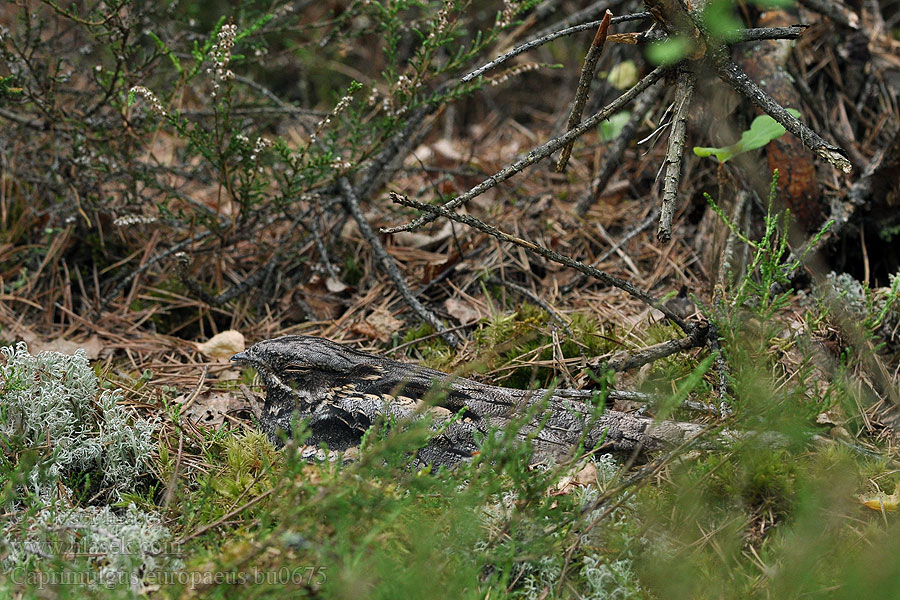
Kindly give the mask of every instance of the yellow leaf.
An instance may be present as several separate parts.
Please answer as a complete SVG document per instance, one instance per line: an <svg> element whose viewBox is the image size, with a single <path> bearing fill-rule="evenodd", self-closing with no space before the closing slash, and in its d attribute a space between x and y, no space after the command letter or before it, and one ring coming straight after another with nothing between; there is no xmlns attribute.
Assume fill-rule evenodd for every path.
<svg viewBox="0 0 900 600"><path fill-rule="evenodd" d="M245 341L244 337L240 332L233 330L229 330L220 333L214 336L205 342L196 344L197 350L208 357L219 358L229 358L236 353L241 352L245 349Z"/></svg>

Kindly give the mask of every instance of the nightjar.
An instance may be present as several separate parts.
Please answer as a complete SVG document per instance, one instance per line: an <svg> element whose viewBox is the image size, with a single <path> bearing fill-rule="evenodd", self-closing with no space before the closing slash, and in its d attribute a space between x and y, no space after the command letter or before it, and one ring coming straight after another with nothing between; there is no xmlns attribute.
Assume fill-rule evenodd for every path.
<svg viewBox="0 0 900 600"><path fill-rule="evenodd" d="M260 342L232 357L232 361L255 367L266 391L260 419L261 428L277 446L282 444L282 433L291 436L296 421L305 420L310 436L306 443L318 445L326 444L330 450L342 451L358 445L364 433L381 416L393 417L398 421L418 418L427 412L440 424L466 405L458 392L448 389L431 394L432 388L440 389L450 376L438 371L399 362L358 351L322 338L303 336L287 336ZM463 456L470 456L477 448L466 438L471 426L461 421L442 431L420 455L428 462L457 462ZM425 401L430 395L441 398L444 408Z"/></svg>

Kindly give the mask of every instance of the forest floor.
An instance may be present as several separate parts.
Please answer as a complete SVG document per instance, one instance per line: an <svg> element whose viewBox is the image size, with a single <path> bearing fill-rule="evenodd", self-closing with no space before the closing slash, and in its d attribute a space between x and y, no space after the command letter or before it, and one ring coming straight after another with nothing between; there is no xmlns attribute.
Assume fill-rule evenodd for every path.
<svg viewBox="0 0 900 600"><path fill-rule="evenodd" d="M896 426L900 401L900 194L900 8L896 2L835 3L827 16L812 2L765 13L754 3L737 2L733 13L748 27L808 25L792 42L765 40L734 45L733 61L847 157L849 174L822 160L790 134L770 135L751 149L733 147L761 113L700 61L692 96L676 71L577 139L564 172L554 170L558 152L497 182L497 174L564 133L593 27L518 55L473 84L445 85L512 47L571 25L637 12L639 3L544 2L515 16L509 3L457 11L441 3L365 2L242 7L227 22L216 7L161 8L133 1L128 10L79 15L50 2L0 18L0 167L0 342L26 342L27 353L8 352L2 382L0 593L15 597L293 597L896 598L900 591L896 513L900 505ZM300 443L278 451L257 431L252 404L266 394L254 372L227 359L257 341L290 334L319 336L381 355L509 388L611 388L639 392L643 401L616 401L612 409L707 425L709 438L740 431L729 444L690 444L664 452L616 454L604 447L582 448L560 464L536 464L512 434L483 439L480 454L456 469L412 472L408 460L431 434L425 427L380 424L346 460L325 460ZM78 408L49 382L58 366L75 379L81 362L28 362L45 350L71 356L79 348L99 381L146 437L122 435L79 464L77 435L52 410L116 433L102 398ZM611 37L601 56L583 115L592 116L654 72L643 46ZM475 217L503 233L441 218L414 231L383 233L424 213L392 203L390 193L431 204L458 198L485 182L487 188L454 211ZM684 126L671 227L664 226L672 136ZM640 350L681 338L700 325L711 329L701 343L646 361ZM99 475L124 464L137 471L125 487ZM638 19L610 26L610 35L645 31ZM80 55L55 63L53 49L77 43ZM582 264L575 270L535 246ZM691 149L716 146L721 161ZM109 462L112 447L123 448L123 463ZM86 592L62 580L90 582Z"/></svg>

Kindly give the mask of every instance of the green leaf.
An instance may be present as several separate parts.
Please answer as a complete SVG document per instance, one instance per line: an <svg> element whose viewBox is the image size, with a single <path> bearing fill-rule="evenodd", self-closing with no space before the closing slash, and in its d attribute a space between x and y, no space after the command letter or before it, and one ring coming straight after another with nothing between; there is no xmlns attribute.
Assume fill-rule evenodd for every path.
<svg viewBox="0 0 900 600"><path fill-rule="evenodd" d="M600 124L601 136L604 141L609 141L617 137L630 119L631 113L627 111L623 111L614 114Z"/></svg>
<svg viewBox="0 0 900 600"><path fill-rule="evenodd" d="M668 65L677 63L687 55L692 43L688 38L681 36L666 39L662 42L653 43L649 45L646 52L646 56L649 61L655 65Z"/></svg>
<svg viewBox="0 0 900 600"><path fill-rule="evenodd" d="M169 58L179 75L183 75L183 69L178 58L162 39L157 36L154 32L148 30L147 33L153 40L161 52Z"/></svg>
<svg viewBox="0 0 900 600"><path fill-rule="evenodd" d="M636 64L631 60L626 60L615 65L610 69L607 78L607 82L618 90L624 90L633 86L639 80L639 73Z"/></svg>
<svg viewBox="0 0 900 600"><path fill-rule="evenodd" d="M702 17L712 37L726 41L734 41L739 38L738 31L742 28L743 24L734 14L734 3L730 0L714 0L703 10Z"/></svg>
<svg viewBox="0 0 900 600"><path fill-rule="evenodd" d="M715 156L721 162L725 162L742 153L759 148L778 138L786 132L785 128L768 115L762 115L755 118L751 125L749 130L743 132L740 140L735 144L724 147L693 147L694 154L701 157ZM799 111L788 108L788 112L795 117L800 118Z"/></svg>

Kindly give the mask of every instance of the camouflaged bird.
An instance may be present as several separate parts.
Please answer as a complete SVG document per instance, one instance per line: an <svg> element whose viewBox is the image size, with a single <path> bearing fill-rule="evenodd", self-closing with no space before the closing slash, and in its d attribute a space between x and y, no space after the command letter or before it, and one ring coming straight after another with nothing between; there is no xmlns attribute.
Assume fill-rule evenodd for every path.
<svg viewBox="0 0 900 600"><path fill-rule="evenodd" d="M522 390L493 386L358 351L325 339L306 336L288 336L262 341L231 359L255 367L267 392L260 416L260 426L278 444L281 430L290 436L295 418L305 420L311 435L307 443L327 446L332 450L344 450L357 446L366 430L381 416L400 422L431 416L436 434L427 447L420 450L416 460L429 464L453 464L476 453L478 432L485 435L507 426L518 426L518 436L532 445L537 460L566 457L581 441L590 449L601 442L616 450L631 451L639 446L651 450L678 444L701 433L702 425L665 421L654 424L654 420L598 407L597 392L577 390Z"/></svg>

